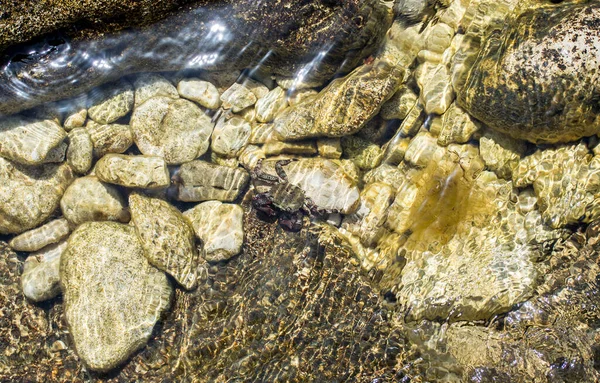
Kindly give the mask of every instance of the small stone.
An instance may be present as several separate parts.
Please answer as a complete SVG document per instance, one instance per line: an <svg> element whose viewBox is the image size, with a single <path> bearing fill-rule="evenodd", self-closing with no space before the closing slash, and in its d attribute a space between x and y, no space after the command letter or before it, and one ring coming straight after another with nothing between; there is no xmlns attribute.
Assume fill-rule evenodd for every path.
<svg viewBox="0 0 600 383"><path fill-rule="evenodd" d="M83 107L78 110L67 116L63 124L63 126L66 131L70 131L75 128L83 127L87 118L87 108Z"/></svg>
<svg viewBox="0 0 600 383"><path fill-rule="evenodd" d="M259 122L271 122L275 117L279 113L287 107L287 103L285 91L280 87L276 87L263 97L258 100L256 104L256 109L257 113L256 118Z"/></svg>
<svg viewBox="0 0 600 383"><path fill-rule="evenodd" d="M434 161L438 160L446 154L446 152L442 147L437 144L437 139L428 132L424 131L416 135L410 142L406 150L404 161L418 167L425 167Z"/></svg>
<svg viewBox="0 0 600 383"><path fill-rule="evenodd" d="M257 100L257 98L248 88L243 85L238 83L234 83L231 87L226 90L220 97L223 109L231 109L235 113L239 112L246 108L255 104Z"/></svg>
<svg viewBox="0 0 600 383"><path fill-rule="evenodd" d="M453 103L444 114L442 117L442 127L438 137L438 143L443 146L446 146L452 143L465 143L469 141L475 133L479 130L479 126L476 125L468 114L454 103Z"/></svg>
<svg viewBox="0 0 600 383"><path fill-rule="evenodd" d="M146 155L163 157L170 164L179 164L196 159L207 151L209 144L209 139L213 129L213 124L200 108L190 101L183 99L174 100L166 97L158 97L150 99L134 110L131 120L131 128L134 136L134 140L141 152Z"/></svg>
<svg viewBox="0 0 600 383"><path fill-rule="evenodd" d="M177 175L175 176L177 185L177 199L181 201L192 202L211 200L226 201L232 201L236 199L248 183L250 177L248 173L241 169L234 169L229 167L212 164L204 161L197 160L182 164Z"/></svg>
<svg viewBox="0 0 600 383"><path fill-rule="evenodd" d="M253 105L237 113L236 114L236 115L241 117L248 122L252 124L256 121L256 109Z"/></svg>
<svg viewBox="0 0 600 383"><path fill-rule="evenodd" d="M253 144L264 144L269 141L275 139L274 136L273 124L254 124L252 127L251 133L249 138L248 143Z"/></svg>
<svg viewBox="0 0 600 383"><path fill-rule="evenodd" d="M68 187L60 201L60 205L64 216L71 224L78 225L90 221L96 221L111 220L124 222L128 222L130 218L129 210L127 210L125 201L116 187L102 182L95 176L86 176L77 179Z"/></svg>
<svg viewBox="0 0 600 383"><path fill-rule="evenodd" d="M60 265L60 282L63 293L65 318L78 355L92 371L106 372L125 362L133 353L144 346L151 336L154 326L164 312L169 308L172 294L172 289L165 274L149 264L143 253L143 249L132 226L111 222L91 222L78 226L69 239L67 249L62 255Z"/></svg>
<svg viewBox="0 0 600 383"><path fill-rule="evenodd" d="M84 174L88 172L92 165L94 146L91 137L85 128L75 128L69 132L68 137L69 145L67 151L67 162L74 172L80 174Z"/></svg>
<svg viewBox="0 0 600 383"><path fill-rule="evenodd" d="M177 90L180 96L198 103L202 106L212 110L219 108L221 104L220 95L218 90L214 85L209 82L201 80L197 78L191 78L189 79L181 80L178 84Z"/></svg>
<svg viewBox="0 0 600 383"><path fill-rule="evenodd" d="M167 97L173 99L178 99L179 95L174 85L161 75L153 73L147 73L145 74L141 74L137 76L134 82L135 94L135 98L134 107L137 107L149 99L155 97Z"/></svg>
<svg viewBox="0 0 600 383"><path fill-rule="evenodd" d="M216 125L212 135L211 149L216 153L230 157L235 157L238 153L247 143L251 134L251 125L241 117L234 117L228 120L221 119Z"/></svg>
<svg viewBox="0 0 600 383"><path fill-rule="evenodd" d="M193 289L197 283L198 254L195 244L194 231L179 210L162 200L145 196L139 193L132 193L129 197L129 202L131 213L131 219L135 227L146 257L152 265L174 277L176 281L186 289Z"/></svg>
<svg viewBox="0 0 600 383"><path fill-rule="evenodd" d="M498 177L510 180L512 176L527 148L524 141L514 139L499 132L487 129L479 141L481 156L485 163L487 168L497 174Z"/></svg>
<svg viewBox="0 0 600 383"><path fill-rule="evenodd" d="M341 138L341 144L345 158L351 159L361 170L369 170L374 168L380 164L383 154L381 148L377 145L365 139L355 136L346 136Z"/></svg>
<svg viewBox="0 0 600 383"><path fill-rule="evenodd" d="M134 105L134 90L131 84L121 80L116 82L104 85L95 89L90 93L88 101L88 115L91 119L100 124L109 124L128 114L132 109Z"/></svg>
<svg viewBox="0 0 600 383"><path fill-rule="evenodd" d="M315 141L311 140L304 140L289 142L283 142L271 139L263 145L263 149L264 153L268 156L274 156L282 154L308 155L317 154L317 149Z"/></svg>
<svg viewBox="0 0 600 383"><path fill-rule="evenodd" d="M150 156L136 156L116 154L107 154L98 161L95 167L95 173L100 181L132 188L162 188L170 185L170 178L166 163L164 159L160 157Z"/></svg>
<svg viewBox="0 0 600 383"><path fill-rule="evenodd" d="M11 116L0 121L0 156L10 160L29 165L34 165L43 163L51 151L62 143L67 134L56 122L49 120L34 120L18 116Z"/></svg>
<svg viewBox="0 0 600 383"><path fill-rule="evenodd" d="M323 158L332 159L338 159L342 157L342 153L341 138L321 138L317 140L317 148L319 156Z"/></svg>
<svg viewBox="0 0 600 383"><path fill-rule="evenodd" d="M124 153L127 149L133 145L133 135L129 125L115 124L102 125L91 121L86 125L86 129L94 145L94 155L97 159L108 153Z"/></svg>
<svg viewBox="0 0 600 383"><path fill-rule="evenodd" d="M232 204L225 204L218 201L208 201L197 205L198 206L184 212L184 216L189 220L198 238L202 239L204 257L207 261L212 262L225 261L240 253L244 239L243 224L243 210L240 206Z"/></svg>
<svg viewBox="0 0 600 383"><path fill-rule="evenodd" d="M425 41L425 49L429 51L434 53L441 54L450 46L452 39L454 35L454 29L448 25L441 22L437 22L430 30Z"/></svg>
<svg viewBox="0 0 600 383"><path fill-rule="evenodd" d="M405 119L411 109L417 101L418 97L409 87L403 87L398 91L387 101L381 106L380 116L384 119L388 120L395 119Z"/></svg>
<svg viewBox="0 0 600 383"><path fill-rule="evenodd" d="M262 98L266 96L269 92L269 88L263 84L257 81L247 77L242 81L242 85L248 89L256 96L257 100Z"/></svg>
<svg viewBox="0 0 600 383"><path fill-rule="evenodd" d="M52 164L41 165L34 167L27 166L15 163L0 157L0 234L17 234L36 227L45 221L54 213L60 202L61 197L73 179L73 174L71 168L65 164L58 165Z"/></svg>
<svg viewBox="0 0 600 383"><path fill-rule="evenodd" d="M59 274L61 256L67 248L67 241L63 241L59 243L49 246L38 252L30 254L24 263L23 273L21 277L21 284L24 295L29 299L35 302L40 302L54 298L60 294L60 272Z"/></svg>
<svg viewBox="0 0 600 383"><path fill-rule="evenodd" d="M296 89L296 90L291 92L291 93L288 97L288 103L290 106L294 106L300 103L309 98L311 98L317 95L318 93L316 90L312 89L308 88L310 89Z"/></svg>
<svg viewBox="0 0 600 383"><path fill-rule="evenodd" d="M68 222L65 218L60 218L49 222L43 226L30 230L19 235L12 239L8 244L16 251L22 251L31 252L39 250L48 245L58 242L68 236L70 232L70 228Z"/></svg>
<svg viewBox="0 0 600 383"><path fill-rule="evenodd" d="M455 94L451 83L450 74L445 65L440 64L433 70L427 73L424 83L421 86L421 99L425 106L425 112L428 114L434 113L440 115L446 112L446 111L455 99Z"/></svg>
<svg viewBox="0 0 600 383"><path fill-rule="evenodd" d="M254 145L248 145L243 148L240 152L238 156L239 161L242 166L247 169L253 169L257 166L259 159L265 159L266 155L261 147Z"/></svg>

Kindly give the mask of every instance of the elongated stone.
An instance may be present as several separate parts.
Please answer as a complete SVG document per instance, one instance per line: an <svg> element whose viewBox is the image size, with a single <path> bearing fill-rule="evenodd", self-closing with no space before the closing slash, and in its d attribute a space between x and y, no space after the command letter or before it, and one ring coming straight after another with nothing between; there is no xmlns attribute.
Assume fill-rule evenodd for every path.
<svg viewBox="0 0 600 383"><path fill-rule="evenodd" d="M234 83L231 87L226 90L220 97L223 109L231 109L235 113L239 112L246 108L255 104L257 100L256 95L248 89L244 84Z"/></svg>
<svg viewBox="0 0 600 383"><path fill-rule="evenodd" d="M31 252L41 249L46 246L57 242L65 238L70 232L70 228L68 222L65 218L60 218L49 222L41 227L28 231L17 236L10 241L9 244L14 250Z"/></svg>
<svg viewBox="0 0 600 383"><path fill-rule="evenodd" d="M177 184L177 199L184 201L204 201L208 200L231 201L235 200L248 183L250 177L248 173L240 168L236 169L225 166L217 165L202 161L197 160L183 164L175 177Z"/></svg>
<svg viewBox="0 0 600 383"><path fill-rule="evenodd" d="M258 100L256 104L256 109L257 113L256 118L259 122L270 122L274 119L277 114L287 107L287 103L286 94L284 90L280 87L276 87L268 93L263 97Z"/></svg>
<svg viewBox="0 0 600 383"><path fill-rule="evenodd" d="M18 116L12 116L0 121L0 156L23 164L34 165L42 163L45 161L51 151L62 143L66 136L66 132L55 122L50 120L34 120Z"/></svg>
<svg viewBox="0 0 600 383"><path fill-rule="evenodd" d="M129 126L121 124L98 124L92 121L91 121L86 125L86 129L94 145L94 155L97 159L108 153L124 153L133 143L133 135Z"/></svg>
<svg viewBox="0 0 600 383"><path fill-rule="evenodd" d="M130 83L122 80L120 81L104 85L95 89L90 93L88 113L88 117L100 124L109 124L128 114L132 110L134 103L134 91Z"/></svg>
<svg viewBox="0 0 600 383"><path fill-rule="evenodd" d="M188 290L196 287L196 282L198 263L198 254L195 244L194 231L188 222L178 210L167 202L156 198L151 198L139 193L132 193L129 197L129 202L132 220L144 251L144 255L152 265L173 276L178 283Z"/></svg>
<svg viewBox="0 0 600 383"><path fill-rule="evenodd" d="M67 241L63 241L55 244L29 255L25 262L21 282L23 293L27 298L35 302L39 302L54 298L60 294L60 275L59 270L61 257L67 247Z"/></svg>
<svg viewBox="0 0 600 383"><path fill-rule="evenodd" d="M92 140L88 132L83 128L75 128L69 132L68 136L69 144L67 151L67 162L76 173L83 174L87 173L92 166L94 147Z"/></svg>
<svg viewBox="0 0 600 383"><path fill-rule="evenodd" d="M67 249L63 255L60 264L60 281L63 293L65 318L77 352L87 366L94 371L108 371L124 362L136 351L145 345L151 335L155 324L163 313L170 305L172 289L164 273L150 265L144 255L143 248L137 237L134 227L112 222L91 222L78 226L69 239Z"/></svg>
<svg viewBox="0 0 600 383"><path fill-rule="evenodd" d="M133 156L117 154L107 154L98 161L95 167L95 174L101 181L122 186L134 188L158 188L170 186L170 178L166 163L164 159L160 157L150 156Z"/></svg>

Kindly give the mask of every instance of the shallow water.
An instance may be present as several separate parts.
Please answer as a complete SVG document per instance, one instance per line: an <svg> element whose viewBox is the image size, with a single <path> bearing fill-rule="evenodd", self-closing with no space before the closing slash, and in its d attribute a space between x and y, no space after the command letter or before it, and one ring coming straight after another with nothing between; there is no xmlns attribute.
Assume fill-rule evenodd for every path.
<svg viewBox="0 0 600 383"><path fill-rule="evenodd" d="M509 132L492 117L483 123L470 113L479 98L492 97L502 86L476 80L489 70L486 54L493 51L497 73L521 67L510 62L511 50L530 44L558 44L552 26L537 35L521 34L523 14L573 17L569 33L588 33L589 63L599 62L600 36L585 29L600 19L597 5L584 1L553 3L478 0L441 2L397 1L393 23L391 2L301 3L297 8L266 2L213 5L178 14L153 26L89 40L44 37L43 42L7 50L0 79L0 232L0 381L281 382L590 382L598 380L599 279L597 195L600 191L598 137L565 124L551 132L533 129L540 124L535 93L528 94L533 130ZM595 124L600 117L571 103L597 78L592 70L590 79L575 75L550 104L547 118L554 124L560 113ZM540 73L520 91L548 92L543 80L557 74L543 62L527 62ZM51 244L68 242L58 260ZM559 51L563 62L579 51ZM562 77L579 68L575 59ZM521 105L498 105L508 111L520 109Z"/></svg>

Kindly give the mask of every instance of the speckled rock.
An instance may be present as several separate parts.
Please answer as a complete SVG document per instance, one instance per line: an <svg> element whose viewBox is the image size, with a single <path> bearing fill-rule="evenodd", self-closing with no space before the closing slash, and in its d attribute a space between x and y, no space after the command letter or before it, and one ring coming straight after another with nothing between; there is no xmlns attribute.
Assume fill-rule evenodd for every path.
<svg viewBox="0 0 600 383"><path fill-rule="evenodd" d="M258 100L266 96L269 92L269 88L261 82L253 79L249 77L245 77L241 83L243 86L249 90L255 95L257 100Z"/></svg>
<svg viewBox="0 0 600 383"><path fill-rule="evenodd" d="M317 140L317 147L319 155L323 158L332 159L339 159L342 155L342 149L341 142L340 138L321 138Z"/></svg>
<svg viewBox="0 0 600 383"><path fill-rule="evenodd" d="M258 99L255 107L256 109L256 119L260 122L270 122L274 119L277 114L287 107L287 103L286 94L284 90L280 87L276 87L268 93L263 97Z"/></svg>
<svg viewBox="0 0 600 383"><path fill-rule="evenodd" d="M494 172L500 177L506 179L511 179L514 171L518 165L519 161L526 151L526 145L524 141L513 139L499 132L491 130L486 130L479 141L480 149L480 154L488 169Z"/></svg>
<svg viewBox="0 0 600 383"><path fill-rule="evenodd" d="M130 83L121 80L116 82L104 85L93 90L90 94L88 101L88 117L100 124L109 124L128 114L132 109L134 105L134 89Z"/></svg>
<svg viewBox="0 0 600 383"><path fill-rule="evenodd" d="M155 97L166 97L174 99L178 99L179 95L177 90L174 85L161 75L153 73L146 73L137 75L133 83L135 89L134 100L134 107L137 107L149 99Z"/></svg>
<svg viewBox="0 0 600 383"><path fill-rule="evenodd" d="M94 221L111 220L125 222L129 222L130 214L126 207L126 203L124 199L120 194L116 187L99 181L97 177L93 176L85 176L74 181L65 192L60 201L61 209L65 218L73 225L78 225L88 221Z"/></svg>
<svg viewBox="0 0 600 383"><path fill-rule="evenodd" d="M144 251L144 255L152 265L173 276L178 283L188 290L194 288L197 282L198 254L195 244L194 231L178 210L167 202L156 198L151 198L139 193L132 193L129 197L129 202L132 220Z"/></svg>
<svg viewBox="0 0 600 383"><path fill-rule="evenodd" d="M59 272L61 256L67 247L67 240L62 242L49 246L37 252L30 254L24 263L24 267L21 282L23 293L27 298L35 302L39 302L54 298L60 294L60 274Z"/></svg>
<svg viewBox="0 0 600 383"><path fill-rule="evenodd" d="M294 106L309 98L310 98L318 94L316 90L310 88L306 89L302 89L290 90L286 93L288 94L287 101L290 106Z"/></svg>
<svg viewBox="0 0 600 383"><path fill-rule="evenodd" d="M376 61L372 64L361 66L345 77L332 82L316 96L308 99L297 105L289 108L277 116L274 122L274 129L282 140L293 140L318 136L339 137L352 134L361 129L367 121L379 112L381 105L393 95L404 79L405 71L400 67L393 66L384 61Z"/></svg>
<svg viewBox="0 0 600 383"><path fill-rule="evenodd" d="M221 104L220 95L218 90L212 83L195 78L181 80L178 84L177 89L180 96L198 103L198 104L209 109L217 109Z"/></svg>
<svg viewBox="0 0 600 383"><path fill-rule="evenodd" d="M16 251L25 251L30 252L39 250L48 245L58 242L70 234L70 228L67 220L63 218L58 218L47 223L39 227L23 233L13 238L8 244Z"/></svg>
<svg viewBox="0 0 600 383"><path fill-rule="evenodd" d="M34 165L43 163L51 151L62 143L66 136L66 132L56 122L49 120L34 120L18 116L14 116L3 119L0 123L0 156L24 164Z"/></svg>
<svg viewBox="0 0 600 383"><path fill-rule="evenodd" d="M303 90L311 88L318 88L323 85L323 81L315 79L308 78L308 76L300 76L292 77L280 76L276 76L276 82L278 86L286 90L290 90L294 91L299 90Z"/></svg>
<svg viewBox="0 0 600 383"><path fill-rule="evenodd" d="M388 120L395 119L404 119L410 110L416 102L418 98L416 94L408 87L404 87L399 90L387 101L382 105L380 113L381 117Z"/></svg>
<svg viewBox="0 0 600 383"><path fill-rule="evenodd" d="M49 151L47 156L41 163L59 163L64 162L66 158L66 154L68 147L67 141L60 142L60 144Z"/></svg>
<svg viewBox="0 0 600 383"><path fill-rule="evenodd" d="M195 201L217 200L220 201L232 201L237 198L248 183L250 177L248 173L242 169L236 169L225 166L217 165L202 161L197 160L186 163L182 165L175 177L177 189L177 199L188 202Z"/></svg>
<svg viewBox="0 0 600 383"><path fill-rule="evenodd" d="M240 151L238 158L240 163L247 169L254 169L260 159L265 159L266 155L263 149L256 145L248 145Z"/></svg>
<svg viewBox="0 0 600 383"><path fill-rule="evenodd" d="M469 141L475 133L479 130L479 126L474 123L470 116L454 103L451 104L442 117L442 123L441 130L438 136L438 143L443 146L446 146L452 143L465 143Z"/></svg>
<svg viewBox="0 0 600 383"><path fill-rule="evenodd" d="M459 105L490 127L515 137L537 143L546 142L552 143L572 141L584 136L590 136L600 131L600 120L596 72L600 64L600 30L597 26L600 21L600 6L595 3L568 2L555 7L538 7L526 11L506 24L500 33L493 34L488 37L470 70L460 72L458 83L464 85L457 89Z"/></svg>
<svg viewBox="0 0 600 383"><path fill-rule="evenodd" d="M426 113L429 114L434 113L440 115L445 113L455 99L455 93L451 82L450 73L447 67L443 64L439 64L433 69L427 70L422 81L419 85L421 86L421 100L423 103Z"/></svg>
<svg viewBox="0 0 600 383"><path fill-rule="evenodd" d="M247 143L254 144L264 144L270 140L276 139L273 128L273 124L253 124L250 136Z"/></svg>
<svg viewBox="0 0 600 383"><path fill-rule="evenodd" d="M374 168L379 165L382 159L382 152L379 146L372 142L356 136L346 136L341 138L341 143L344 155L344 157L352 160L362 170L369 170Z"/></svg>
<svg viewBox="0 0 600 383"><path fill-rule="evenodd" d="M100 181L132 188L162 188L170 185L170 178L166 163L163 158L154 156L135 156L116 154L107 154L98 160L95 167L95 174Z"/></svg>
<svg viewBox="0 0 600 383"><path fill-rule="evenodd" d="M84 174L88 172L92 165L94 149L94 145L90 136L87 130L83 128L75 128L68 133L68 140L69 144L66 155L67 162L74 172L81 174Z"/></svg>
<svg viewBox="0 0 600 383"><path fill-rule="evenodd" d="M57 165L49 164L31 167L15 163L0 157L0 234L18 234L38 226L51 216L58 206L63 194L73 179L73 173L69 166L65 164Z"/></svg>
<svg viewBox="0 0 600 383"><path fill-rule="evenodd" d="M86 121L87 117L87 107L83 106L77 109L79 110L74 111L66 117L63 126L66 131L70 131L75 128L83 127Z"/></svg>
<svg viewBox="0 0 600 383"><path fill-rule="evenodd" d="M200 108L190 101L182 99L175 100L165 97L155 97L147 101L135 109L131 119L131 126L135 143L143 154L147 155L164 157L168 164L179 164L193 160L205 153L209 145L209 138L213 129L213 125L209 117L204 114Z"/></svg>
<svg viewBox="0 0 600 383"><path fill-rule="evenodd" d="M208 201L202 203L191 209L184 212L184 216L191 224L194 229L196 236L202 240L203 246L203 257L210 262L214 262L227 260L241 252L244 239L243 222L243 210L240 206L232 204L225 204L218 201Z"/></svg>
<svg viewBox="0 0 600 383"><path fill-rule="evenodd" d="M262 148L264 152L267 156L274 156L282 154L286 154L303 155L308 156L317 153L317 148L316 143L312 140L304 140L289 142L284 142L276 140L271 139L264 144Z"/></svg>
<svg viewBox="0 0 600 383"><path fill-rule="evenodd" d="M222 119L217 123L212 134L211 143L211 148L213 152L224 156L235 157L238 153L247 143L251 134L251 126L247 121L240 117L235 116L228 120Z"/></svg>
<svg viewBox="0 0 600 383"><path fill-rule="evenodd" d="M117 124L110 124L104 125L89 121L85 128L90 136L94 146L94 155L97 159L108 153L124 153L133 143L133 135L129 125Z"/></svg>
<svg viewBox="0 0 600 383"><path fill-rule="evenodd" d="M221 102L222 100L222 107L225 109L231 109L235 113L241 111L246 108L255 104L257 100L256 95L249 89L245 85L237 83L233 83L220 97Z"/></svg>
<svg viewBox="0 0 600 383"><path fill-rule="evenodd" d="M65 316L77 353L89 368L96 371L108 371L124 362L136 351L145 345L151 335L154 326L162 314L170 305L172 289L164 273L151 266L143 255L143 248L136 236L134 227L112 222L90 222L82 225L75 230L69 239L67 250L63 253L60 265L61 288L63 292Z"/></svg>

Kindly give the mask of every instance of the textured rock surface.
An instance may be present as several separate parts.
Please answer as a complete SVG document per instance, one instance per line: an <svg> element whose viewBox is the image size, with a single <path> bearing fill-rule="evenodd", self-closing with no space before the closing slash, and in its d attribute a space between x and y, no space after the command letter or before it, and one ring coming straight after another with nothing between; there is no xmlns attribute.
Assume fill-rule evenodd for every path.
<svg viewBox="0 0 600 383"><path fill-rule="evenodd" d="M177 189L177 198L181 201L204 201L209 200L228 201L232 201L237 198L248 183L250 177L248 173L241 169L217 165L202 161L192 161L182 165L176 177Z"/></svg>
<svg viewBox="0 0 600 383"><path fill-rule="evenodd" d="M257 100L256 95L247 87L243 84L235 83L230 87L219 97L222 102L222 107L225 109L231 109L235 113L239 112L246 108L255 104Z"/></svg>
<svg viewBox="0 0 600 383"><path fill-rule="evenodd" d="M163 158L154 156L134 156L115 154L107 154L96 163L95 170L95 174L100 181L132 188L162 188L170 185L170 178L166 163Z"/></svg>
<svg viewBox="0 0 600 383"><path fill-rule="evenodd" d="M134 193L129 196L129 202L132 220L144 251L144 255L152 265L173 276L178 283L188 290L196 287L196 280L198 264L198 254L195 244L194 231L178 210L167 202L156 198L148 197L138 193Z"/></svg>
<svg viewBox="0 0 600 383"><path fill-rule="evenodd" d="M17 234L36 227L42 223L52 215L58 206L63 194L73 179L73 175L69 166L65 164L59 165L43 165L32 167L17 164L0 157L0 234L12 233Z"/></svg>
<svg viewBox="0 0 600 383"><path fill-rule="evenodd" d="M209 109L217 109L221 104L219 91L214 85L209 82L201 80L197 78L184 79L178 83L177 89L181 97L191 100Z"/></svg>
<svg viewBox="0 0 600 383"><path fill-rule="evenodd" d="M60 279L59 270L61 257L67 246L67 242L64 241L57 244L49 246L39 251L29 255L24 264L23 273L21 279L21 283L24 295L29 299L35 302L39 302L53 298L59 295L61 291L59 283Z"/></svg>
<svg viewBox="0 0 600 383"><path fill-rule="evenodd" d="M211 148L213 152L224 156L235 157L241 149L245 146L249 139L251 134L251 126L247 121L240 117L235 116L227 120L220 120L216 125L211 137Z"/></svg>
<svg viewBox="0 0 600 383"><path fill-rule="evenodd" d="M243 221L243 210L239 205L229 204L225 204L218 201L206 201L183 213L185 217L190 222L197 236L202 240L203 246L203 257L208 261L213 262L227 260L241 252L242 246L244 240Z"/></svg>
<svg viewBox="0 0 600 383"><path fill-rule="evenodd" d="M135 109L131 119L131 127L134 137L134 141L142 153L146 155L163 157L170 164L179 164L193 160L205 153L209 145L209 139L213 129L213 125L209 117L205 115L201 109L190 101L182 99L174 100L167 97L156 97L147 101Z"/></svg>
<svg viewBox="0 0 600 383"><path fill-rule="evenodd" d="M154 326L164 311L169 307L172 290L165 275L150 265L143 254L143 249L136 235L133 227L117 223L105 222L93 222L84 224L77 228L69 239L67 250L62 255L60 267L61 288L63 292L65 316L78 354L90 369L98 371L107 371L126 361L134 352L145 345L151 334Z"/></svg>
<svg viewBox="0 0 600 383"><path fill-rule="evenodd" d="M178 99L179 95L174 85L170 83L167 79L160 75L152 73L142 74L136 76L133 85L135 89L134 100L134 107L137 107L149 99L155 97L166 97L174 99Z"/></svg>
<svg viewBox="0 0 600 383"><path fill-rule="evenodd" d="M540 7L527 11L509 23L498 33L492 35L486 40L482 50L466 77L464 86L458 92L458 103L475 117L491 127L515 137L533 142L567 142L600 132L599 95L596 79L600 54L600 5L593 3L575 3L562 4L557 7Z"/></svg>
<svg viewBox="0 0 600 383"><path fill-rule="evenodd" d="M66 132L55 122L50 120L33 120L18 116L3 119L0 123L0 156L24 164L34 165L43 163L51 151L62 143L66 136Z"/></svg>
<svg viewBox="0 0 600 383"><path fill-rule="evenodd" d="M112 124L102 125L91 121L86 125L86 129L92 140L94 148L94 155L97 159L108 153L124 153L133 143L133 135L130 126L121 124Z"/></svg>
<svg viewBox="0 0 600 383"><path fill-rule="evenodd" d="M74 172L81 174L87 173L92 166L94 147L92 140L88 132L83 128L74 128L69 132L68 137L69 144L66 155L67 162Z"/></svg>
<svg viewBox="0 0 600 383"><path fill-rule="evenodd" d="M63 218L60 218L53 220L44 225L21 234L13 238L9 243L12 249L19 251L24 251L31 252L41 249L46 246L57 242L65 238L70 232L70 228L67 220Z"/></svg>
<svg viewBox="0 0 600 383"><path fill-rule="evenodd" d="M256 119L260 122L270 122L274 119L277 114L287 107L287 103L285 91L280 87L276 87L268 93L263 97L258 100L256 104L256 113L257 111Z"/></svg>
<svg viewBox="0 0 600 383"><path fill-rule="evenodd" d="M131 84L123 80L113 83L107 84L93 90L90 94L88 101L88 117L100 124L109 124L128 114L132 109L134 105L134 90Z"/></svg>
<svg viewBox="0 0 600 383"><path fill-rule="evenodd" d="M130 215L126 207L126 202L115 186L104 183L94 176L86 176L75 180L65 192L60 201L61 209L65 218L72 224L77 225L89 221L95 221L112 220L124 222L129 222Z"/></svg>

